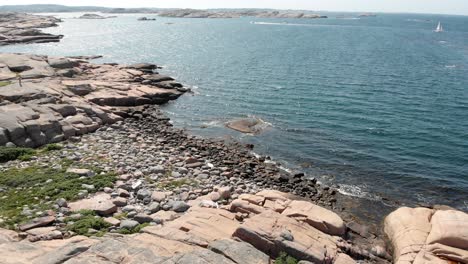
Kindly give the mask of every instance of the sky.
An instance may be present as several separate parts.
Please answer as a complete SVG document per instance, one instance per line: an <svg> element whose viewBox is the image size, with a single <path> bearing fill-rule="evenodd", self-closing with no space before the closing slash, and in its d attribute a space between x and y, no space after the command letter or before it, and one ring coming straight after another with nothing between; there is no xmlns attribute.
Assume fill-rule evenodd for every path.
<svg viewBox="0 0 468 264"><path fill-rule="evenodd" d="M297 9L327 11L385 12L433 13L440 14L451 14L468 15L468 0L72 0L0 0L0 5L43 4L82 5L86 5L116 7L150 7L173 8L197 8L201 9L210 8L263 8L286 9Z"/></svg>

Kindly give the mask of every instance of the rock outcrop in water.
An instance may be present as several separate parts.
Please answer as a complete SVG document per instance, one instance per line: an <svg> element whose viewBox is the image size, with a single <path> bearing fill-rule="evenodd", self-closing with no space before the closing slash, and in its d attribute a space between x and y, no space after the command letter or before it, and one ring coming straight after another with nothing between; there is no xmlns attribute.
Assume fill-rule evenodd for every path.
<svg viewBox="0 0 468 264"><path fill-rule="evenodd" d="M136 20L141 21L156 21L156 18L149 18L145 17L141 17Z"/></svg>
<svg viewBox="0 0 468 264"><path fill-rule="evenodd" d="M83 15L77 18L82 19L104 19L113 18L116 16L102 16L98 14L88 13L87 14L83 14Z"/></svg>
<svg viewBox="0 0 468 264"><path fill-rule="evenodd" d="M139 64L126 66L111 64L93 64L83 60L60 57L54 57L20 54L0 54L0 80L3 84L0 88L0 145L36 147L49 143L58 142L71 137L95 131L104 124L112 124L126 116L117 108L124 106L135 106L149 104L163 104L180 96L187 90L168 76L161 75L155 72L156 64Z"/></svg>
<svg viewBox="0 0 468 264"><path fill-rule="evenodd" d="M242 118L244 119L240 119L228 122L226 124L227 127L240 132L248 134L258 134L262 132L266 127L266 123L262 120L258 118Z"/></svg>
<svg viewBox="0 0 468 264"><path fill-rule="evenodd" d="M35 43L58 42L64 36L60 35L56 35L45 33L37 28L55 27L61 20L51 16L42 16L20 13L0 13L0 45L6 45L22 43Z"/></svg>

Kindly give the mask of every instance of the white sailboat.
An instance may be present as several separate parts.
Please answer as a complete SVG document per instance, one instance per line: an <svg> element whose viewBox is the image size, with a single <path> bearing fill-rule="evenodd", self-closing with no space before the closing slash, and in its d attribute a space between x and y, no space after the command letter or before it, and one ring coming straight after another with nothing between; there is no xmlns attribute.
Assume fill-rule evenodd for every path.
<svg viewBox="0 0 468 264"><path fill-rule="evenodd" d="M440 22L439 20L439 22L436 29L435 28L434 32L443 32L443 28Z"/></svg>

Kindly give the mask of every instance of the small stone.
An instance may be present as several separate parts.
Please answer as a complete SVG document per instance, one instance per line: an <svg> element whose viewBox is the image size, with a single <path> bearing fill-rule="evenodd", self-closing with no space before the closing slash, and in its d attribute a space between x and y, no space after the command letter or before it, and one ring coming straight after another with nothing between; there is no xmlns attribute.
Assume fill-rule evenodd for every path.
<svg viewBox="0 0 468 264"><path fill-rule="evenodd" d="M131 190L139 190L143 183L141 180L140 180L136 181L136 182L132 184L131 188L133 189Z"/></svg>
<svg viewBox="0 0 468 264"><path fill-rule="evenodd" d="M127 213L129 212L136 211L136 210L135 206L131 205L126 205L128 206L124 206L122 209L123 212L127 212Z"/></svg>
<svg viewBox="0 0 468 264"><path fill-rule="evenodd" d="M56 204L60 207L66 207L68 206L67 201L63 198L59 198L56 202Z"/></svg>
<svg viewBox="0 0 468 264"><path fill-rule="evenodd" d="M163 192L153 192L151 196L152 200L157 202L161 202L165 200L166 198L166 194Z"/></svg>
<svg viewBox="0 0 468 264"><path fill-rule="evenodd" d="M215 202L219 201L221 199L221 195L217 192L213 192L209 194L210 199Z"/></svg>
<svg viewBox="0 0 468 264"><path fill-rule="evenodd" d="M120 188L117 191L118 196L128 198L126 197L130 197L130 195L128 191L124 189Z"/></svg>
<svg viewBox="0 0 468 264"><path fill-rule="evenodd" d="M140 189L137 193L137 198L141 200L142 200L146 198L150 198L152 196L152 192L150 190L146 189Z"/></svg>
<svg viewBox="0 0 468 264"><path fill-rule="evenodd" d="M231 188L229 187L223 187L219 189L218 192L220 195L222 199L229 199L231 195Z"/></svg>
<svg viewBox="0 0 468 264"><path fill-rule="evenodd" d="M129 220L128 219L121 221L120 226L121 229L123 229L131 230L140 224L138 222L134 220Z"/></svg>
<svg viewBox="0 0 468 264"><path fill-rule="evenodd" d="M82 184L81 187L88 190L92 190L96 188L95 187L94 185Z"/></svg>
<svg viewBox="0 0 468 264"><path fill-rule="evenodd" d="M160 174L158 173L164 174L166 171L163 166L159 165L152 167L151 166L150 170L151 173Z"/></svg>
<svg viewBox="0 0 468 264"><path fill-rule="evenodd" d="M160 204L157 202L153 202L149 204L148 207L148 211L152 214L158 212L160 209Z"/></svg>
<svg viewBox="0 0 468 264"><path fill-rule="evenodd" d="M112 225L112 226L116 226L120 225L120 223L121 221L113 217L106 217L108 218L104 218L103 220L108 223Z"/></svg>
<svg viewBox="0 0 468 264"><path fill-rule="evenodd" d="M68 168L66 172L69 173L78 174L76 175L90 177L95 176L95 173L92 171L88 169Z"/></svg>
<svg viewBox="0 0 468 264"><path fill-rule="evenodd" d="M171 209L175 212L183 212L187 211L190 207L191 206L182 201L176 201L172 203Z"/></svg>
<svg viewBox="0 0 468 264"><path fill-rule="evenodd" d="M134 220L141 224L146 223L152 222L153 220L153 218L148 215L144 214L138 214L133 217Z"/></svg>
<svg viewBox="0 0 468 264"><path fill-rule="evenodd" d="M198 168L203 166L203 163L199 162L195 162L195 163L188 164L187 163L186 168Z"/></svg>
<svg viewBox="0 0 468 264"><path fill-rule="evenodd" d="M127 199L122 197L118 197L112 200L113 204L119 207L122 207L127 205Z"/></svg>

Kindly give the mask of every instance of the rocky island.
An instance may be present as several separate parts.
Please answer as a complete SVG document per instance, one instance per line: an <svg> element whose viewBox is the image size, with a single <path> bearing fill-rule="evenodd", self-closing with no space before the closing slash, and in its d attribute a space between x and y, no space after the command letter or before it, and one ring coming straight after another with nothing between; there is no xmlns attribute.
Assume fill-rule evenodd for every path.
<svg viewBox="0 0 468 264"><path fill-rule="evenodd" d="M175 10L164 11L158 12L159 16L165 17L188 18L231 18L248 17L271 18L302 18L306 19L327 18L327 16L310 13L301 12L297 11L273 11L251 10L244 11L232 10L228 11L208 10L184 9L173 9Z"/></svg>
<svg viewBox="0 0 468 264"><path fill-rule="evenodd" d="M77 18L82 19L104 19L113 18L116 16L103 16L98 14L88 13L87 14L83 14L83 15Z"/></svg>
<svg viewBox="0 0 468 264"><path fill-rule="evenodd" d="M244 146L238 143L196 137L174 127L158 106L183 95L188 90L172 78L161 74L154 63L127 65L91 63L92 57L56 57L25 54L0 54L0 146L0 168L0 264L25 263L225 263L229 264L310 263L445 263L468 263L468 214L445 206L432 206L425 208L399 208L385 217L384 225L369 223L349 213L344 196L339 194L336 187L325 186L299 172L287 173L267 157L254 155L250 150L254 146ZM232 127L252 129L257 122L233 122Z"/></svg>

